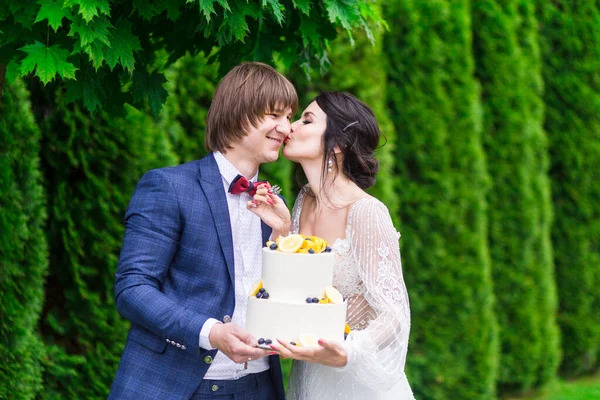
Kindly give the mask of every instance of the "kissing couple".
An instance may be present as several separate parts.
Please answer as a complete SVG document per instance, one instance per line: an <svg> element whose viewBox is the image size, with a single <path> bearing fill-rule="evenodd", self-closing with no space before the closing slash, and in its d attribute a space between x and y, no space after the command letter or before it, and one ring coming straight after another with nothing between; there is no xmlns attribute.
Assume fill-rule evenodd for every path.
<svg viewBox="0 0 600 400"><path fill-rule="evenodd" d="M232 69L218 85L207 116L205 142L207 157L181 165L148 171L139 181L125 215L125 232L115 282L115 303L120 314L132 323L108 399L209 399L234 400L333 399L384 399L405 400L414 399L404 371L410 328L409 302L401 267L398 235L385 205L364 191L374 185L379 165L374 156L381 135L373 111L354 96L339 92L322 92L311 102L296 121L291 122L298 109L297 91L287 79L265 63L247 62ZM248 297L251 287L261 276L262 248L270 238L293 233L322 237L330 243L335 257L333 284L347 300L347 323L353 329L343 343L322 340L317 348L294 347L284 343L273 343L269 351L258 346L257 339L244 330ZM283 199L266 185L256 184L260 165L276 161L283 146L283 156L300 165L308 181L296 198L291 215ZM279 356L294 359L287 392L285 394ZM256 191L230 191L233 182L245 178Z"/></svg>

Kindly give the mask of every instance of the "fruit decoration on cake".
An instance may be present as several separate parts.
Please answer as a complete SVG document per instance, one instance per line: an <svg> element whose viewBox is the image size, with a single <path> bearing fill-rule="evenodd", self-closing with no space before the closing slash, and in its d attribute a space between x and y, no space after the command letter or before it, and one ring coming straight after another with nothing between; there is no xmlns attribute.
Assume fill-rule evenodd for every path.
<svg viewBox="0 0 600 400"><path fill-rule="evenodd" d="M316 236L308 236L300 234L292 234L285 237L279 236L274 242L272 241L267 242L267 246L270 250L283 252L286 253L309 254L315 254L331 252L331 249L328 245L328 241Z"/></svg>

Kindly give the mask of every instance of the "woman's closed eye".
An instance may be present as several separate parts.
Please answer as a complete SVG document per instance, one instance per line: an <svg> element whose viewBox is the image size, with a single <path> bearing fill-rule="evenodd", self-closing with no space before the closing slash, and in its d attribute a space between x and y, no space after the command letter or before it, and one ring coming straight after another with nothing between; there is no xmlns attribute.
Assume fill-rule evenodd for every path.
<svg viewBox="0 0 600 400"><path fill-rule="evenodd" d="M302 123L305 125L311 123L311 121L306 120L302 120Z"/></svg>

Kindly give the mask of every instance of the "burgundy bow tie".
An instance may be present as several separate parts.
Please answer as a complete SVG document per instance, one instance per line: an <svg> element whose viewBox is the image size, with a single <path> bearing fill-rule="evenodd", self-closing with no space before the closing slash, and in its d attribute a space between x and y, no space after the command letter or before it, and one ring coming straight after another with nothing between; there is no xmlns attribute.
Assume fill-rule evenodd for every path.
<svg viewBox="0 0 600 400"><path fill-rule="evenodd" d="M238 194L246 192L252 197L256 194L257 186L264 184L270 189L270 184L266 181L258 181L254 183L249 181L242 175L237 175L234 179L229 187L229 192L233 194Z"/></svg>

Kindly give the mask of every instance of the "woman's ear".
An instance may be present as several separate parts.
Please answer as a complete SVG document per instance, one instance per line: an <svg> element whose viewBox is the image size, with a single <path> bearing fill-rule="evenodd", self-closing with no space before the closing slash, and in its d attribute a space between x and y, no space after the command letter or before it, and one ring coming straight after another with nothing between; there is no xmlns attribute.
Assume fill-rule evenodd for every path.
<svg viewBox="0 0 600 400"><path fill-rule="evenodd" d="M333 151L333 153L337 155L341 153L341 148L340 150L339 146L335 145L337 146L334 146Z"/></svg>

